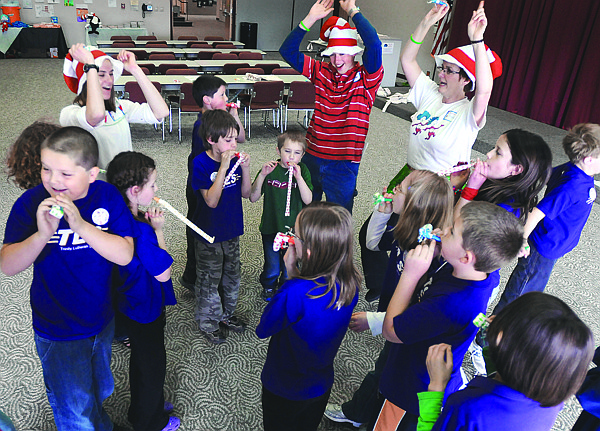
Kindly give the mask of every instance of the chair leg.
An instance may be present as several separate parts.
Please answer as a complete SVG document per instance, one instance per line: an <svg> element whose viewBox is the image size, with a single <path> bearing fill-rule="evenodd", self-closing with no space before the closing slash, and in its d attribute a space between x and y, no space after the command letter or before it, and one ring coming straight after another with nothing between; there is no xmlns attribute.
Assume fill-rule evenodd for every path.
<svg viewBox="0 0 600 431"><path fill-rule="evenodd" d="M288 115L288 110L287 105L285 111L285 116L284 131L287 131Z"/></svg>
<svg viewBox="0 0 600 431"><path fill-rule="evenodd" d="M179 142L181 142L181 107L179 110L178 120L179 118L178 125L178 132Z"/></svg>

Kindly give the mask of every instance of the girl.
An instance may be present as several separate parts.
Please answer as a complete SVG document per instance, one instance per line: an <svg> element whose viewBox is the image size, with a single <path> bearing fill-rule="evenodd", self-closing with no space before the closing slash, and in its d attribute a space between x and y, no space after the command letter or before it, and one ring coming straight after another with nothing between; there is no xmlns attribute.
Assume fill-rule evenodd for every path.
<svg viewBox="0 0 600 431"><path fill-rule="evenodd" d="M13 178L13 182L19 187L23 189L30 189L41 184L41 160L40 147L45 138L61 127L49 122L39 120L26 127L9 149L6 162L8 177Z"/></svg>
<svg viewBox="0 0 600 431"><path fill-rule="evenodd" d="M68 86L77 95L72 105L63 108L60 114L60 125L65 126L79 126L92 133L98 142L99 152L98 168L105 169L114 156L123 151L132 151L132 146L129 122L136 123L158 124L168 115L169 111L164 99L137 64L133 53L124 50L119 53L116 60L98 50L89 50L81 43L72 46L65 60L64 76ZM114 83L121 75L123 69L131 73L139 84L147 101L143 104L117 99L114 90Z"/></svg>
<svg viewBox="0 0 600 431"><path fill-rule="evenodd" d="M538 195L546 184L552 172L552 153L547 143L539 135L519 129L512 129L499 136L494 149L487 154L487 160L477 162L467 182L467 186L463 191L455 209L455 214L459 213L461 208L470 200L481 200L490 202L498 205L513 213L524 223L531 209L537 205Z"/></svg>
<svg viewBox="0 0 600 431"><path fill-rule="evenodd" d="M119 268L120 279L115 281L117 313L124 323L131 342L130 373L131 403L127 417L136 431L172 431L178 429L181 421L175 416L169 417L167 410L172 410L172 405L164 401L163 387L166 373L166 353L164 344L165 306L176 304L171 278L171 267L173 260L167 252L163 234L164 216L162 211L156 207L150 207L146 213L139 211L139 205L147 206L151 204L157 189L156 182L157 174L154 161L146 155L135 152L124 152L117 155L109 165L107 171L108 182L114 184L123 196L137 221L138 235L135 241L135 251L133 259L128 265Z"/></svg>
<svg viewBox="0 0 600 431"><path fill-rule="evenodd" d="M449 396L438 419L444 389L452 368L452 355L448 345L437 345L430 348L427 361L431 382L427 393L428 407L420 402L421 417L419 430L429 430L434 421L433 430L452 430L467 429L488 431L526 429L533 431L546 431L551 429L564 402L575 393L582 384L594 352L594 341L591 331L563 301L550 295L539 292L530 292L512 302L498 314L489 326L487 335L490 347L490 357L497 370L496 375L487 377L476 376L466 388ZM424 420L428 412L433 413L433 419ZM431 398L438 398L437 405L431 406Z"/></svg>
<svg viewBox="0 0 600 431"><path fill-rule="evenodd" d="M443 229L452 224L453 195L451 186L446 179L428 171L413 171L394 190L394 194L384 194L394 201L381 204L372 214L367 231L367 247L373 250L391 251L378 308L378 312L359 312L353 314L349 327L356 332L361 332L369 328L374 336L381 333L385 312L392 297L403 269L405 253L418 245L419 228L428 223L436 227ZM335 422L348 422L357 427L370 419L371 413L379 407L377 394L379 386L379 379L389 351L389 342L386 342L375 365L375 370L368 373L360 387L351 400L341 405L329 404L324 415ZM400 215L397 224L390 229L387 224L393 213ZM434 271L438 266L436 262L429 271Z"/></svg>
<svg viewBox="0 0 600 431"><path fill-rule="evenodd" d="M295 233L293 244L288 249L284 258L289 279L280 289L266 308L255 331L259 338L271 337L266 360L261 377L263 387L262 394L264 431L277 430L296 430L303 431L316 430L322 417L334 380L333 362L346 331L353 309L357 302L361 277L353 261L353 227L350 213L341 206L327 202L318 202L306 207L298 214L294 229Z"/></svg>

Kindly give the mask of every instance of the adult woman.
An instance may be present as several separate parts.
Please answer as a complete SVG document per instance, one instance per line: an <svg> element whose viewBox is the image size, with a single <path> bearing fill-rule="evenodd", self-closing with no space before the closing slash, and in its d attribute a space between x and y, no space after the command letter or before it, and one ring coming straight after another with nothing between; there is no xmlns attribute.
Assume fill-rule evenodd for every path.
<svg viewBox="0 0 600 431"><path fill-rule="evenodd" d="M132 147L129 123L138 123L157 124L168 115L168 108L161 95L136 63L134 54L124 50L119 53L116 60L98 50L89 50L81 43L72 46L65 60L64 73L65 80L70 89L77 94L73 104L62 109L60 115L61 126L79 126L91 132L98 142L99 152L98 166L104 170L115 155L123 151L131 151ZM117 99L114 92L114 81L120 77L123 69L131 73L139 84L148 103L141 104Z"/></svg>

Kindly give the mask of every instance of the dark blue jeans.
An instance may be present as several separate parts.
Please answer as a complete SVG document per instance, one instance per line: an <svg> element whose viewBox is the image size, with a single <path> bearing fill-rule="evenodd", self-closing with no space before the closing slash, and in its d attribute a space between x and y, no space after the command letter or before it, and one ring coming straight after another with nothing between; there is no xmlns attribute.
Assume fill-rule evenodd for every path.
<svg viewBox="0 0 600 431"><path fill-rule="evenodd" d="M344 161L325 159L306 153L302 160L307 166L311 175L311 180L313 187L313 201L321 201L324 192L328 201L336 203L345 207L348 211L352 212L355 189L359 167L359 163Z"/></svg>
<svg viewBox="0 0 600 431"><path fill-rule="evenodd" d="M519 258L518 262L509 279L502 295L492 314L495 315L507 305L523 294L533 291L544 291L555 263L557 259L550 259L546 258L539 253L533 244L530 243L530 255L526 258Z"/></svg>
<svg viewBox="0 0 600 431"><path fill-rule="evenodd" d="M283 259L285 248L277 252L273 250L273 244L276 234L262 234L263 249L264 255L264 264L262 273L260 275L260 282L264 289L277 289L279 285L279 280L285 280L287 276L285 265Z"/></svg>
<svg viewBox="0 0 600 431"><path fill-rule="evenodd" d="M111 355L111 344L114 334L114 318L98 335L79 340L65 341L58 341L45 339L36 334L34 336L37 352L41 361L48 400L52 408L56 425L59 431L112 431L113 424L102 405L104 400L113 393L114 381L110 367Z"/></svg>

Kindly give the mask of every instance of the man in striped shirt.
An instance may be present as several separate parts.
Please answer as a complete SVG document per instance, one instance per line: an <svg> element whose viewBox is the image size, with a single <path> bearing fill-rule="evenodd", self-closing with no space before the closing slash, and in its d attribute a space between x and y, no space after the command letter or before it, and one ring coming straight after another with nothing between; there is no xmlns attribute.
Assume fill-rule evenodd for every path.
<svg viewBox="0 0 600 431"><path fill-rule="evenodd" d="M320 37L329 44L322 55L330 58L330 62L320 62L300 53L300 43L315 22L324 18L332 11L333 0L318 0L305 18L288 36L280 48L280 53L285 60L314 83L316 96L314 113L306 137L308 146L303 160L309 168L313 182L313 201L321 200L324 191L328 201L337 203L352 211L353 202L359 166L369 125L369 117L377 90L383 78L382 55L381 43L374 28L361 13L354 0L340 0L340 5L357 26L355 30L345 20L335 16L328 19L322 29ZM357 44L357 31L366 46L362 55L363 64L355 63L355 56L363 51Z"/></svg>

